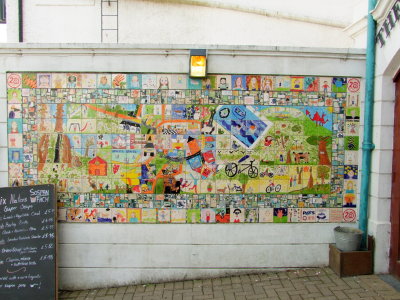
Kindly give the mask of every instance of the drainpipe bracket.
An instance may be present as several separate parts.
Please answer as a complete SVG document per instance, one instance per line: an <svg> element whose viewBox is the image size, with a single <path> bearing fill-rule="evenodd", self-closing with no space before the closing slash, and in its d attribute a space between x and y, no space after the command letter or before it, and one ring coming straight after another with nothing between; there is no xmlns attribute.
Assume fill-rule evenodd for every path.
<svg viewBox="0 0 400 300"><path fill-rule="evenodd" d="M374 144L371 142L363 142L362 147L363 150L369 150L371 151L375 149L375 144Z"/></svg>

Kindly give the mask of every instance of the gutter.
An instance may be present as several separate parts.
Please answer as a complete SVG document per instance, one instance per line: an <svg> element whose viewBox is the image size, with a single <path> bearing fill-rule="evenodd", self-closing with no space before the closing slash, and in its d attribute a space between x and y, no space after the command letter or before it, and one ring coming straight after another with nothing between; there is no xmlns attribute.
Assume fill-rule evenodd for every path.
<svg viewBox="0 0 400 300"><path fill-rule="evenodd" d="M376 27L376 22L373 18L372 13L376 5L377 0L369 0L368 9L369 10L368 17L366 65L366 86L365 95L364 118L364 138L362 146L362 176L360 192L359 225L359 229L363 231L361 247L365 249L367 245L368 225L368 217L369 195L370 182L371 164L371 154L375 146L372 141L373 117L374 95L375 58L375 47L376 43L375 39Z"/></svg>

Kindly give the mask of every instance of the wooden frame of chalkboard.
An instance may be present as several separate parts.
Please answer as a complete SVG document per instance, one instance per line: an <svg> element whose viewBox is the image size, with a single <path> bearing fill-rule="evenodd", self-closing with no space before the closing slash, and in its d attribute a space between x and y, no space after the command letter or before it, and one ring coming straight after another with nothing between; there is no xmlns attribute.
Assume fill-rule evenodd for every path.
<svg viewBox="0 0 400 300"><path fill-rule="evenodd" d="M14 300L19 299L41 300L58 299L57 260L57 229L55 191L54 184L42 185L6 188L0 188L0 299Z"/></svg>

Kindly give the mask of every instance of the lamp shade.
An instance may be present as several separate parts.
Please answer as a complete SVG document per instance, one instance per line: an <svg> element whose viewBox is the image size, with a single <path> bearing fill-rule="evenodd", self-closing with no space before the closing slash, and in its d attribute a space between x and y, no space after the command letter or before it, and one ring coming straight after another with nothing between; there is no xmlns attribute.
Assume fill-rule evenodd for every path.
<svg viewBox="0 0 400 300"><path fill-rule="evenodd" d="M204 49L195 49L190 51L189 72L189 76L192 77L206 77L206 69L207 65L206 54L206 50Z"/></svg>

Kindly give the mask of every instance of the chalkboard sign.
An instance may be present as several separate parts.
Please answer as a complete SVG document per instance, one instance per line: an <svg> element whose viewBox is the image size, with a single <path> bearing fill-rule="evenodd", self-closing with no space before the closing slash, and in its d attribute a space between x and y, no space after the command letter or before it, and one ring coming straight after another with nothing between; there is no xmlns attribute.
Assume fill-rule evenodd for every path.
<svg viewBox="0 0 400 300"><path fill-rule="evenodd" d="M13 188L0 188L0 299L22 299L39 300L56 299L57 295L56 264L56 213L55 190L54 185L38 185Z"/></svg>

